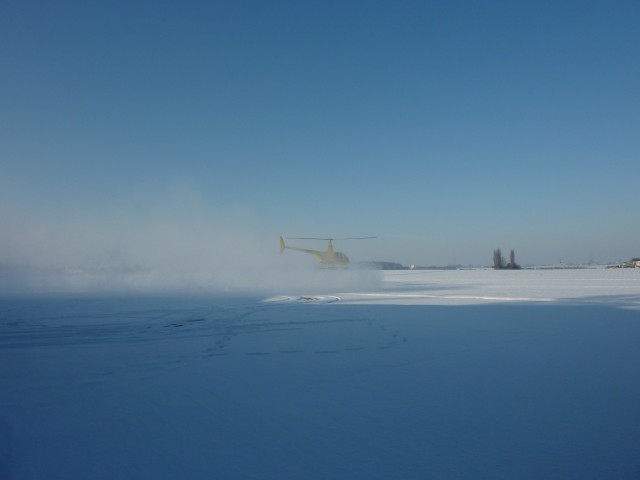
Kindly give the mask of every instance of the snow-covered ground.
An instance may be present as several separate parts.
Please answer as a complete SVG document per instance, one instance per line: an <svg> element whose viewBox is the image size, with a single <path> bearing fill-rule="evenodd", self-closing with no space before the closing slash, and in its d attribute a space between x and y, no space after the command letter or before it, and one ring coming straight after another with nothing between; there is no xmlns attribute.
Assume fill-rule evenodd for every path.
<svg viewBox="0 0 640 480"><path fill-rule="evenodd" d="M640 270L591 270L529 271L386 271L380 284L347 282L334 291L327 286L252 297L164 298L56 298L0 300L0 479L358 479L640 479Z"/></svg>

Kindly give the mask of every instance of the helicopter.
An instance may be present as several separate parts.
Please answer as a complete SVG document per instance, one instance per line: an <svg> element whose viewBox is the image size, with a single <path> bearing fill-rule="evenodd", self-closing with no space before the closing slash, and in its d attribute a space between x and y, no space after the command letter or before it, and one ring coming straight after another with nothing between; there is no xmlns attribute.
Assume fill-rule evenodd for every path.
<svg viewBox="0 0 640 480"><path fill-rule="evenodd" d="M371 239L377 237L367 237L345 238L336 239L330 238L302 237L290 237L290 239L299 240L321 240L328 241L327 250L325 251L286 246L283 236L280 236L280 254L286 249L299 251L313 255L320 264L328 266L345 266L349 264L349 259L343 252L334 251L332 242L335 240Z"/></svg>

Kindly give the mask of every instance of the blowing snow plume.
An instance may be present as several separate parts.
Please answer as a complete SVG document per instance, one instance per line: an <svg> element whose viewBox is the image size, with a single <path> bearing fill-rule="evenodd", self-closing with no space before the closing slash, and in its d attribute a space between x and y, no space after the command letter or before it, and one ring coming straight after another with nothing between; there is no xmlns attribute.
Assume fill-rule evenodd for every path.
<svg viewBox="0 0 640 480"><path fill-rule="evenodd" d="M6 224L11 226L0 233L0 293L5 295L50 293L119 294L125 293L140 294L166 293L197 294L219 293L300 294L341 290L354 290L371 286L375 279L374 272L350 271L322 271L305 259L280 254L277 235L258 232L248 213L213 214L192 196L187 199L154 202L154 209L105 215L98 220L93 217L54 220L36 216L19 218L6 214Z"/></svg>

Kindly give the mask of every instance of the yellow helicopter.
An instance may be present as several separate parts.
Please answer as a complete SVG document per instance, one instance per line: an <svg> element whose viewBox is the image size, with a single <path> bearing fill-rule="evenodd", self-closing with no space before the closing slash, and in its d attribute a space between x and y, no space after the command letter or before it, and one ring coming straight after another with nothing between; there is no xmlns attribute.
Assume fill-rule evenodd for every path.
<svg viewBox="0 0 640 480"><path fill-rule="evenodd" d="M331 238L301 237L290 237L290 239L299 240L321 240L328 241L327 250L323 251L287 246L285 243L283 236L280 236L280 254L286 249L299 251L313 255L320 264L328 266L344 266L348 265L349 261L348 257L343 252L334 251L332 241L336 240L372 239L377 237L359 237L335 239Z"/></svg>

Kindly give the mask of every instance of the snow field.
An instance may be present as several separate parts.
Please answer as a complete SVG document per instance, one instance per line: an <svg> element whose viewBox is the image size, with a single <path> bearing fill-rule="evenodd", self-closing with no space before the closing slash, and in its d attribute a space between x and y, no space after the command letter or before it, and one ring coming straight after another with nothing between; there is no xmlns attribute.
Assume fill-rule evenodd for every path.
<svg viewBox="0 0 640 480"><path fill-rule="evenodd" d="M380 288L278 295L266 298L153 298L2 300L0 308L0 478L22 479L59 478L132 479L209 478L304 479L402 478L636 479L640 473L640 348L639 278L636 271L592 270L500 272L496 271L386 272Z"/></svg>

